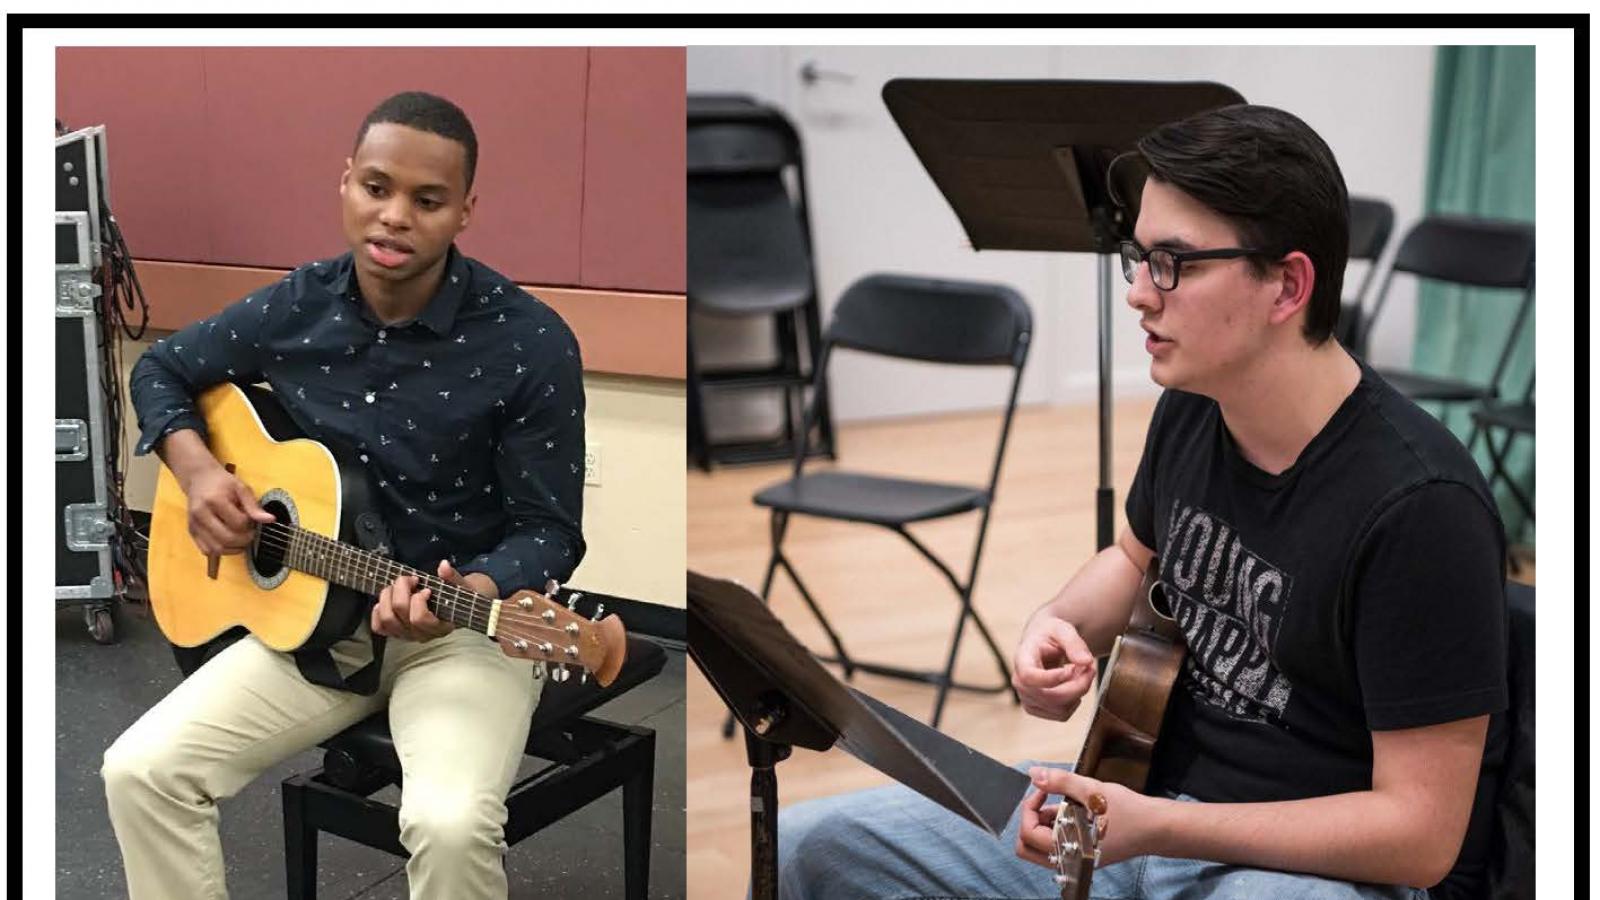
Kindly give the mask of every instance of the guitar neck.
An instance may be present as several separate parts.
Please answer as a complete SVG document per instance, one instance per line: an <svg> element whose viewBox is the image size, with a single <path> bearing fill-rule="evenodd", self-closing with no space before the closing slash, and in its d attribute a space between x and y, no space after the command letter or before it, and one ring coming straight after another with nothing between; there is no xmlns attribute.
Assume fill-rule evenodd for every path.
<svg viewBox="0 0 1600 900"><path fill-rule="evenodd" d="M438 577L379 555L294 526L268 524L277 539L287 542L283 549L283 562L291 568L376 597L402 575L414 576L418 581L418 589L429 588L428 608L439 620L493 636L498 600L444 581Z"/></svg>

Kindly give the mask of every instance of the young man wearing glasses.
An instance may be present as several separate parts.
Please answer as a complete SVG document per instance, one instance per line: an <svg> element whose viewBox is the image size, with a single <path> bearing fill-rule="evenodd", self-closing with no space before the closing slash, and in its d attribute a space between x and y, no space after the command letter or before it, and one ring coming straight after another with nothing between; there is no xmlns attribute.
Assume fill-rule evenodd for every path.
<svg viewBox="0 0 1600 900"><path fill-rule="evenodd" d="M1028 621L1016 652L1014 680L1030 715L1067 720L1095 681L1096 662L1126 627L1146 569L1162 580L1189 653L1171 697L1145 793L1045 766L1031 768L1035 786L997 845L932 803L898 787L819 801L787 810L779 830L784 897L931 896L1054 897L1050 794L1103 806L1105 830L1091 897L1415 898L1473 888L1483 875L1487 809L1473 810L1482 772L1492 778L1504 749L1499 714L1507 707L1503 532L1494 503L1470 455L1447 430L1333 341L1348 245L1348 198L1331 150L1303 121L1278 109L1237 105L1164 126L1139 140L1137 155L1148 169L1133 239L1121 249L1130 307L1140 315L1154 380L1164 387L1126 505L1128 525L1115 544L1094 556Z"/></svg>

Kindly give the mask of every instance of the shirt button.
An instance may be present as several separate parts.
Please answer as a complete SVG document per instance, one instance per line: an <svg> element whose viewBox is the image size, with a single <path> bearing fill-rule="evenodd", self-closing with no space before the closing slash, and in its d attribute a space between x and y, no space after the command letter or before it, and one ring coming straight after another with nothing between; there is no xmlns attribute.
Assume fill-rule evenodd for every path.
<svg viewBox="0 0 1600 900"><path fill-rule="evenodd" d="M370 404L375 402L375 393L371 392L367 392L365 395L365 402Z"/></svg>
<svg viewBox="0 0 1600 900"><path fill-rule="evenodd" d="M368 462L368 457L365 453L359 455L360 460L364 463Z"/></svg>
<svg viewBox="0 0 1600 900"><path fill-rule="evenodd" d="M377 333L377 335L380 340L386 338L386 329L380 329Z"/></svg>

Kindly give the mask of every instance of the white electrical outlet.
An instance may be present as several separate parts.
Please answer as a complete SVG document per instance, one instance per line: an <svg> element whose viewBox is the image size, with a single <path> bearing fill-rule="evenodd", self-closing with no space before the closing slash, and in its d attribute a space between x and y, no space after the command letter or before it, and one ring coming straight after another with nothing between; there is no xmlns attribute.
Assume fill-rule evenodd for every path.
<svg viewBox="0 0 1600 900"><path fill-rule="evenodd" d="M584 478L585 485L594 486L600 486L601 469L600 464L600 446L593 444L588 444L585 451L584 460L585 471Z"/></svg>

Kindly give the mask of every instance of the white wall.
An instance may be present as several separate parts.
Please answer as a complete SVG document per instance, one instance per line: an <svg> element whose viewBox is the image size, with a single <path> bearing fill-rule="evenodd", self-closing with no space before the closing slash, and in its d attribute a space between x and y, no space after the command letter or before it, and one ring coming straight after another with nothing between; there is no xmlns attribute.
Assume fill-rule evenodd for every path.
<svg viewBox="0 0 1600 900"><path fill-rule="evenodd" d="M1396 209L1396 236L1421 215L1432 89L1433 47L690 47L686 82L690 92L748 92L786 111L803 137L824 319L844 287L874 270L1005 281L1020 290L1035 309L1036 335L1021 398L1026 403L1092 402L1096 388L1096 259L1089 255L970 250L953 213L907 145L881 101L881 86L892 77L1211 80L1230 85L1250 102L1283 107L1307 121L1332 146L1351 193L1386 198ZM988 377L840 354L832 381L838 418L847 420L979 408L1004 400L1004 374ZM1113 390L1119 394L1152 392L1137 317L1126 308L1120 271L1113 274ZM694 318L697 349L706 364L759 358L771 343L757 323ZM1408 363L1414 322L1414 284L1397 280L1370 354L1379 364ZM775 417L757 397L711 406L710 423L719 430L758 430ZM803 85L798 72L806 62L849 77ZM1347 274L1347 296L1365 271L1357 265Z"/></svg>

